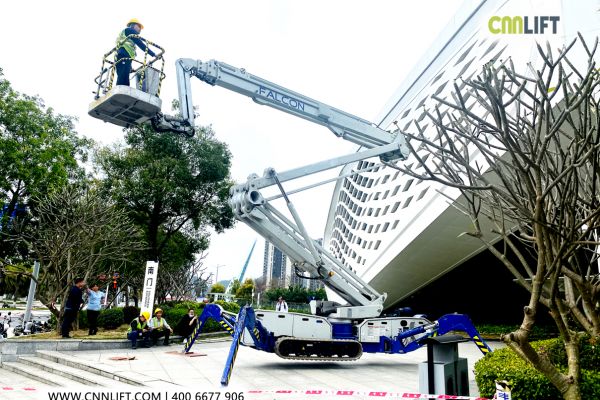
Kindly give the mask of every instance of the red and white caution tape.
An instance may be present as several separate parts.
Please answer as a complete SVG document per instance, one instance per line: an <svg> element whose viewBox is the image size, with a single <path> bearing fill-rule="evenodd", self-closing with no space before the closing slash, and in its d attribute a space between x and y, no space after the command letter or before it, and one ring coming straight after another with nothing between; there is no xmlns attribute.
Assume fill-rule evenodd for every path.
<svg viewBox="0 0 600 400"><path fill-rule="evenodd" d="M375 391L362 391L340 390L248 390L246 394L273 394L284 395L302 395L313 396L317 395L332 396L357 396L377 398L392 398L415 399L445 399L468 400L489 400L484 398L463 396L443 395L422 394L416 393L397 392Z"/></svg>
<svg viewBox="0 0 600 400"><path fill-rule="evenodd" d="M34 391L38 390L36 388L28 387L18 387L20 388L14 387L4 386L0 386L0 391Z"/></svg>

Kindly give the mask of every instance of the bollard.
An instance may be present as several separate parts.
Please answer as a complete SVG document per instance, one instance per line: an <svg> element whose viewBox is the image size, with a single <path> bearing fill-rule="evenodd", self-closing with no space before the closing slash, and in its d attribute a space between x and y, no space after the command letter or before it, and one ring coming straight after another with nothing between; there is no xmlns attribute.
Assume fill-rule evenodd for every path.
<svg viewBox="0 0 600 400"><path fill-rule="evenodd" d="M419 364L419 393L450 395L469 396L468 366L466 358L459 358L458 349L458 343L469 341L459 335L446 335L442 336L428 338L423 341L427 346L427 361Z"/></svg>

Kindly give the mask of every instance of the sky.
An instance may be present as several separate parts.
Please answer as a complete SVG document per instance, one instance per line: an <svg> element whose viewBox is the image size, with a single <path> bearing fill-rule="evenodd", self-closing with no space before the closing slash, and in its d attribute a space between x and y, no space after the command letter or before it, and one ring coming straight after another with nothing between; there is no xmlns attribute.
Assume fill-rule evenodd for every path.
<svg viewBox="0 0 600 400"><path fill-rule="evenodd" d="M373 121L413 67L461 5L461 0L382 1L323 0L188 1L142 2L104 0L100 1L4 1L0 14L0 67L16 91L39 96L56 112L77 117L76 128L79 134L93 139L101 145L110 145L123 139L122 129L87 116L89 103L93 100L94 78L99 72L103 54L111 49L117 36L130 18L138 18L144 25L143 36L165 48L165 80L162 87L163 112L169 113L171 100L177 97L174 62L180 57L205 61L213 59L244 68L250 73L352 114ZM358 146L335 137L328 129L255 103L242 95L195 80L192 84L193 98L199 112L198 124L212 125L218 139L227 143L233 156L231 175L240 184L252 173L261 174L268 166L283 171L353 152ZM245 277L257 278L262 274L264 239L239 221L234 228L222 234L213 233L205 264L207 272L218 273L219 280L238 276L254 241L258 240ZM328 184L291 197L312 238L323 237L334 184ZM333 172L285 186L286 190L337 175ZM283 202L275 200L274 205L282 209Z"/></svg>

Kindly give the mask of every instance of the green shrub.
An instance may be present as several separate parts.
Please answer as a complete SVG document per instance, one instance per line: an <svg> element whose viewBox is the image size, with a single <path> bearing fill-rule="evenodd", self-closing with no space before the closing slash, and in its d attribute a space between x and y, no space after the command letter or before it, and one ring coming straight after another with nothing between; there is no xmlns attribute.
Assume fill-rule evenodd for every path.
<svg viewBox="0 0 600 400"><path fill-rule="evenodd" d="M87 310L80 310L78 314L78 323L79 329L86 329L89 327L87 315Z"/></svg>
<svg viewBox="0 0 600 400"><path fill-rule="evenodd" d="M181 333L177 327L178 324L182 317L186 314L188 310L181 309L175 308L165 310L163 315L165 319L173 329L175 334L181 335Z"/></svg>
<svg viewBox="0 0 600 400"><path fill-rule="evenodd" d="M123 316L125 323L129 324L132 321L140 315L140 308L138 308L134 306L127 306L123 308Z"/></svg>
<svg viewBox="0 0 600 400"><path fill-rule="evenodd" d="M507 334L518 329L519 325L507 325L485 324L477 324L476 327L480 334L487 336L498 337L503 334ZM541 325L539 326L535 325L530 335L530 340L540 340L553 338L557 338L559 335L556 326L550 325Z"/></svg>
<svg viewBox="0 0 600 400"><path fill-rule="evenodd" d="M214 303L223 307L224 310L230 312L235 313L239 313L241 306L236 303L230 302L226 302L222 300L218 300Z"/></svg>
<svg viewBox="0 0 600 400"><path fill-rule="evenodd" d="M109 309L103 310L98 319L98 325L106 329L116 329L124 323L124 316L122 308L113 308Z"/></svg>
<svg viewBox="0 0 600 400"><path fill-rule="evenodd" d="M55 329L57 326L57 318L52 312L50 316L49 325L53 328L51 329Z"/></svg>
<svg viewBox="0 0 600 400"><path fill-rule="evenodd" d="M561 398L560 394L544 375L536 370L528 363L523 360L508 348L504 348L495 351L478 361L475 365L475 377L481 397L493 397L495 390L495 380L507 380L512 383L512 399L517 400L541 400ZM582 337L580 343L580 357L581 373L580 388L583 399L593 399L600 398L600 371L596 368L600 360L600 348L588 337ZM566 352L561 339L549 339L531 343L537 351L543 351L558 368L564 371L567 365Z"/></svg>
<svg viewBox="0 0 600 400"><path fill-rule="evenodd" d="M158 306L163 310L165 318L176 334L181 334L177 326L182 318L187 313L190 308L194 309L197 316L200 316L206 303L200 303L188 301L183 302L167 302ZM201 332L206 333L224 331L220 324L211 319L206 322ZM241 308L237 303L232 303L219 300L214 303L221 306L224 310L237 314Z"/></svg>

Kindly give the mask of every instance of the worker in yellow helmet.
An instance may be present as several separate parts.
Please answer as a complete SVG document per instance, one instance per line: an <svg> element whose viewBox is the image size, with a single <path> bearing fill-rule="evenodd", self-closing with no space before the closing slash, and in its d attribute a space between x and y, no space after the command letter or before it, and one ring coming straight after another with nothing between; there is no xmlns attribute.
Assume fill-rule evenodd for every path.
<svg viewBox="0 0 600 400"><path fill-rule="evenodd" d="M168 346L169 344L169 338L173 331L167 322L163 317L163 313L162 309L158 308L154 312L155 317L150 320L149 324L151 331L152 345L155 346L159 338L164 337L163 345Z"/></svg>
<svg viewBox="0 0 600 400"><path fill-rule="evenodd" d="M143 26L139 20L133 18L127 23L127 27L121 31L116 41L117 50L116 61L117 82L116 85L130 85L130 80L129 76L131 72L132 60L134 60L136 55L136 45L143 51L147 51L150 56L154 57L155 53L147 47L143 40L135 35L139 36Z"/></svg>
<svg viewBox="0 0 600 400"><path fill-rule="evenodd" d="M127 334L127 339L132 341L132 349L137 349L137 341L141 336L143 339L143 347L149 347L149 338L151 330L147 323L150 317L150 313L147 311L145 311L140 314L140 316L131 321Z"/></svg>

